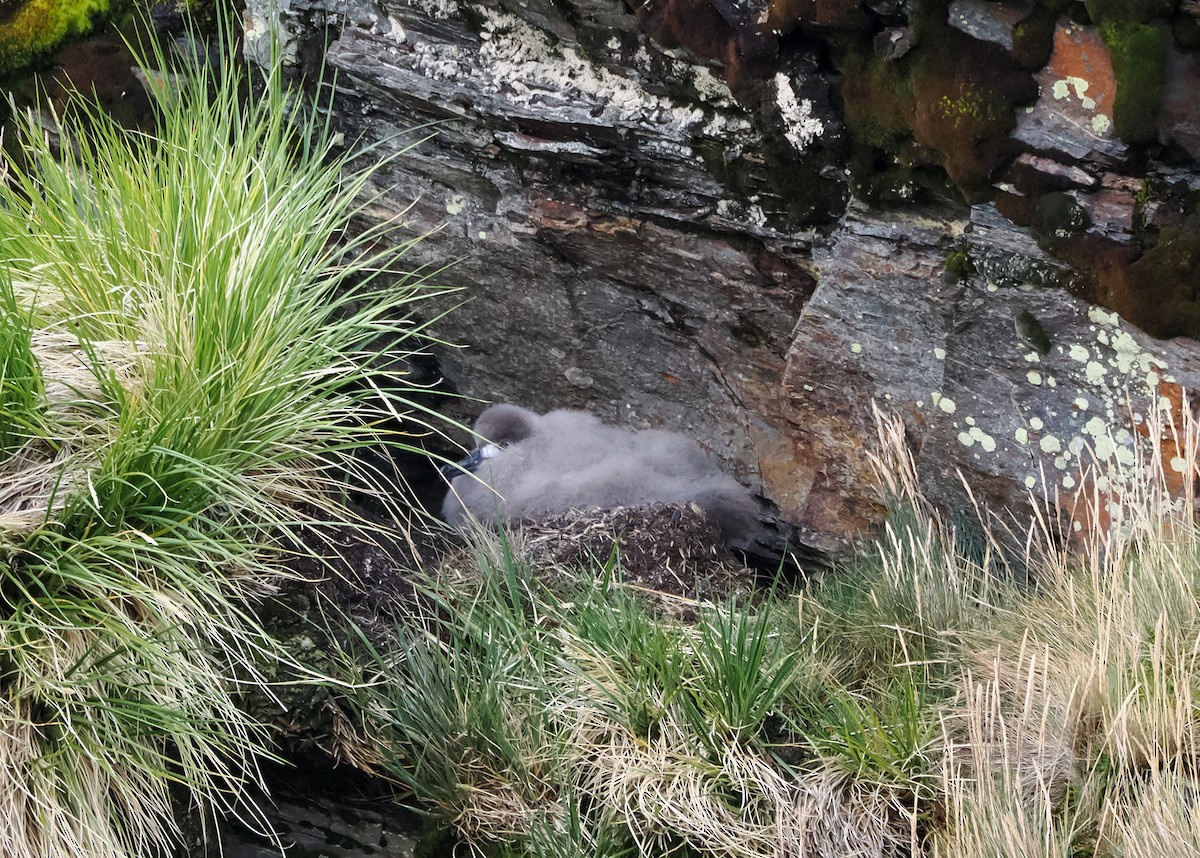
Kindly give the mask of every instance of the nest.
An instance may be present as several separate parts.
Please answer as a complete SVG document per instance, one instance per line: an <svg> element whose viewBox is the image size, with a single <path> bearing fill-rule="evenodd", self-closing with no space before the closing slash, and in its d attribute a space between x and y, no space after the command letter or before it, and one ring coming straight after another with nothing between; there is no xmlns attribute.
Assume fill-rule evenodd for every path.
<svg viewBox="0 0 1200 858"><path fill-rule="evenodd" d="M532 559L556 566L594 568L615 558L622 582L660 593L702 601L711 600L753 588L753 576L727 547L718 528L696 503L663 503L603 510L579 511L521 523L521 545Z"/></svg>

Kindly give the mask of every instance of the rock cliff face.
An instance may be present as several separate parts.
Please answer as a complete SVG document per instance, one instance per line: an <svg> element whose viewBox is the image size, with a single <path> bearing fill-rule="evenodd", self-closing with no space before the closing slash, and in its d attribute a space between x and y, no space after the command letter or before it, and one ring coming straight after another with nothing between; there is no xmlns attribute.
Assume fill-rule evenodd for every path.
<svg viewBox="0 0 1200 858"><path fill-rule="evenodd" d="M461 260L438 278L465 287L437 330L453 347L437 354L442 371L461 394L542 409L584 406L622 425L667 427L696 437L771 504L783 538L834 551L876 522L880 511L869 473L874 404L904 415L928 491L949 506L964 504L963 481L988 506L1014 508L1085 488L1120 493L1105 467L1157 451L1171 460L1177 451L1153 418L1177 415L1200 378L1198 281L1200 174L1200 3L1099 0L562 0L295 0L273 15L274 4L250 0L248 50L261 51L278 31L301 66L325 62L337 75L336 118L349 140L381 141L380 153L413 147L384 170L368 218L405 217L414 233L436 231L409 257L433 267Z"/></svg>

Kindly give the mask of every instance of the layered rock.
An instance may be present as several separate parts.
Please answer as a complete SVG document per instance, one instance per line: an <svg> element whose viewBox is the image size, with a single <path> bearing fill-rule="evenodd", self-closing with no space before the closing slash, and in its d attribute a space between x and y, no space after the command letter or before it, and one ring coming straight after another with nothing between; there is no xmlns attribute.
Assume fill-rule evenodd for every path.
<svg viewBox="0 0 1200 858"><path fill-rule="evenodd" d="M459 392L482 399L520 402L534 408L585 407L614 422L691 433L772 504L784 538L836 550L879 520L868 455L875 438L873 403L904 414L928 491L949 506L966 505L963 481L989 506L1011 509L1107 481L1091 463L1130 463L1162 438L1148 427L1156 410L1173 417L1196 380L1200 313L1192 284L1200 250L1197 225L1196 11L1192 5L1018 0L768 2L764 0L497 2L317 0L292 4L278 20L250 2L252 53L279 24L295 57L311 64L314 48L337 73L336 117L350 140L381 141L375 156L413 147L384 168L368 218L405 217L413 234L432 232L409 258L434 268L461 259L438 278L465 287L437 330L462 348L439 352L440 367Z"/></svg>

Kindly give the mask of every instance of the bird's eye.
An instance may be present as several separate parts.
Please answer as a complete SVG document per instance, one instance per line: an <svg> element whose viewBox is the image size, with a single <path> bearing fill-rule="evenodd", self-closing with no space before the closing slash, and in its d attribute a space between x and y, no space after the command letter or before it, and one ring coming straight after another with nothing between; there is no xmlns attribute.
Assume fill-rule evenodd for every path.
<svg viewBox="0 0 1200 858"><path fill-rule="evenodd" d="M509 441L503 441L499 442L498 441L498 445L501 449L505 449L509 447L510 443Z"/></svg>

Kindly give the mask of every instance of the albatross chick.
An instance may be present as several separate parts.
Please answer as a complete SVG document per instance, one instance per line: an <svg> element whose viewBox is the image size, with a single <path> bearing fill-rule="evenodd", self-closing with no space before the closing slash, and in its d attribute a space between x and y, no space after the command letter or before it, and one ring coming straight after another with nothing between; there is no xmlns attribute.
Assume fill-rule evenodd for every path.
<svg viewBox="0 0 1200 858"><path fill-rule="evenodd" d="M499 403L484 410L473 427L480 442L466 459L441 469L451 484L442 508L443 518L454 527L462 527L473 518L488 524L541 519L575 510L608 509L663 503L696 503L718 527L727 543L739 548L749 547L760 531L756 503L749 491L724 472L694 441L671 431L631 430L610 426L584 411L556 410L543 415L512 405Z"/></svg>

